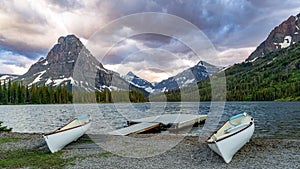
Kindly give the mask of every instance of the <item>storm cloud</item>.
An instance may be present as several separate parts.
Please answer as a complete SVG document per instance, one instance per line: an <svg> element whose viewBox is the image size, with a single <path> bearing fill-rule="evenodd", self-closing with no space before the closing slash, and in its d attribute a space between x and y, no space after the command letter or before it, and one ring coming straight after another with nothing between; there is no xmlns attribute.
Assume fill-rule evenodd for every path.
<svg viewBox="0 0 300 169"><path fill-rule="evenodd" d="M215 48L217 52L216 56L220 62L220 67L243 61L267 36L272 29L290 16L299 13L300 2L292 0L268 0L264 1L254 0L242 0L238 1L232 0L192 0L188 1L176 0L130 0L93 0L89 1L77 0L73 1L67 0L50 0L32 1L2 0L0 4L0 72L21 74L26 72L31 64L41 57L45 57L50 49L57 41L58 37L70 34L74 34L87 43L93 52L92 38L97 32L107 25L122 17L133 14L147 12L156 12L174 15L191 23L204 33ZM203 56L196 56L194 52L186 43L173 37L151 33L127 37L131 32L137 32L139 28L128 25L108 37L103 39L98 43L97 50L108 51L107 55L100 59L106 67L115 69L123 64L133 71L153 73L153 77L158 77L158 73L164 73L171 75L187 67L197 63L201 59L210 59ZM193 33L178 25L170 25L169 29L175 29L182 33L192 41ZM109 46L110 38L123 39L113 46ZM164 66L168 66L167 70L154 65L158 62ZM141 20L147 27L148 20ZM150 51L155 53L150 56Z"/></svg>

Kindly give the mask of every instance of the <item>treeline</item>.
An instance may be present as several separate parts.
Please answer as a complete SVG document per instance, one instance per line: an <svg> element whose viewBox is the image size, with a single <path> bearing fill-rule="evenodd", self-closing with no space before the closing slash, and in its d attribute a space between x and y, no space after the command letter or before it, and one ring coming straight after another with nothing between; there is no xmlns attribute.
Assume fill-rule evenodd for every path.
<svg viewBox="0 0 300 169"><path fill-rule="evenodd" d="M143 102L147 102L148 100L144 95L143 93L135 90L125 91L111 91L107 89L105 90L100 92L100 91L93 92L79 91L73 91L73 102L76 103L122 103L131 102L136 103Z"/></svg>
<svg viewBox="0 0 300 169"><path fill-rule="evenodd" d="M7 82L0 82L0 104L57 104L80 103L104 103L127 102L146 102L147 100L144 96L144 94L138 91L133 90L131 91L112 91L106 90L102 92L96 91L98 92L88 92L84 91L72 93L72 91L68 90L67 86L65 85L56 86L50 85L49 86L45 85L37 86L39 85L34 84L30 86L21 84L22 82L15 81L11 82L10 80Z"/></svg>
<svg viewBox="0 0 300 169"><path fill-rule="evenodd" d="M66 86L59 86L55 87L51 85L52 86L41 85L43 86L38 86L34 84L30 86L24 85L20 82L16 81L12 82L10 80L6 83L0 81L0 104L61 104L72 103L72 93L68 91Z"/></svg>
<svg viewBox="0 0 300 169"><path fill-rule="evenodd" d="M142 102L146 102L148 101L145 97L143 93L135 90L125 91L109 91L107 90L103 92L96 92L95 95L96 95L96 99L97 103L109 103L126 102L132 102L137 103Z"/></svg>

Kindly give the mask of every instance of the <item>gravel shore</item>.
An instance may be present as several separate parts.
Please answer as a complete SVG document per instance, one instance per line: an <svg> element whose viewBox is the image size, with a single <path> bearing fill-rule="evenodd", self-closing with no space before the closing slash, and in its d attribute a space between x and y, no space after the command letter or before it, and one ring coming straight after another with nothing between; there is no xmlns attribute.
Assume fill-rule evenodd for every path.
<svg viewBox="0 0 300 169"><path fill-rule="evenodd" d="M239 151L236 154L228 165L217 155L209 149L207 145L196 136L191 136L165 135L161 137L156 137L155 135L147 134L137 136L145 140L153 138L160 144L154 145L158 150L164 146L163 142L174 144L171 140L176 140L183 139L174 146L174 147L153 156L138 158L134 158L126 157L122 154L117 154L111 153L104 149L103 144L100 146L94 143L95 139L91 140L89 135L85 135L77 141L65 147L62 151L61 158L66 159L73 159L70 163L65 165L65 168L116 168L120 169L125 168L208 168L300 168L300 141L297 139L281 139L259 138L253 138ZM45 153L50 153L44 140L41 134L7 133L3 131L0 135L0 138L19 138L13 141L5 142L0 143L0 148L1 152L22 148L30 150L35 149L41 150ZM100 138L96 141L102 142L109 139L122 140L122 137L106 138ZM141 151L128 143L127 150L133 151ZM152 150L148 148L145 152Z"/></svg>

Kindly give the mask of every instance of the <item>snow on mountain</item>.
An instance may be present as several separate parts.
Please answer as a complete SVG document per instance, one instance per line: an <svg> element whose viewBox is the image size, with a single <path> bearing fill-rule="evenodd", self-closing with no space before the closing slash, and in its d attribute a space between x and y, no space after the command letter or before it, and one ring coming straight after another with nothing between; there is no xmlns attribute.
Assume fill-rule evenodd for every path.
<svg viewBox="0 0 300 169"><path fill-rule="evenodd" d="M46 70L39 72L33 75L36 75L36 78L29 84L27 85L31 86L33 84L37 83L41 81L41 76L45 73L46 73L47 70Z"/></svg>
<svg viewBox="0 0 300 169"><path fill-rule="evenodd" d="M196 65L190 68L185 70L182 72L159 83L155 85L154 90L155 88L155 92L164 92L184 87L189 87L187 86L195 85L200 81L206 79L206 78L220 70L220 68L203 61L199 61Z"/></svg>
<svg viewBox="0 0 300 169"><path fill-rule="evenodd" d="M183 72L157 83L151 83L135 75L134 73L130 72L126 75L122 77L135 86L145 89L147 92L152 93L156 93L165 92L183 87L185 87L197 84L200 81L220 70L220 68L203 61L200 61L199 63L192 67L183 71Z"/></svg>
<svg viewBox="0 0 300 169"><path fill-rule="evenodd" d="M19 75L5 74L0 74L0 82L7 82L7 81L16 79L18 76Z"/></svg>
<svg viewBox="0 0 300 169"><path fill-rule="evenodd" d="M133 85L139 88L141 88L150 93L153 92L153 87L154 87L152 83L148 82L148 81L141 78L136 75L132 72L131 71L129 72L124 76L122 77L126 80Z"/></svg>

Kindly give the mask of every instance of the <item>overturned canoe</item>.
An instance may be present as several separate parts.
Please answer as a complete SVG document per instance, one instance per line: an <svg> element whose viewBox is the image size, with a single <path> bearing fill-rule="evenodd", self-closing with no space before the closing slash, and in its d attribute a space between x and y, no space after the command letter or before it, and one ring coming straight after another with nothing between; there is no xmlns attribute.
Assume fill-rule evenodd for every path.
<svg viewBox="0 0 300 169"><path fill-rule="evenodd" d="M209 138L207 141L209 147L215 152L223 158L226 163L229 163L236 152L248 142L252 136L254 132L254 120L251 116L246 113L242 113L232 117L227 121L211 136Z"/></svg>
<svg viewBox="0 0 300 169"><path fill-rule="evenodd" d="M87 131L91 124L91 119L90 115L85 114L74 119L59 129L58 129L53 132L46 134L43 136L49 148L52 153L56 152L60 150L65 146L70 143L70 142L75 141L80 137Z"/></svg>

